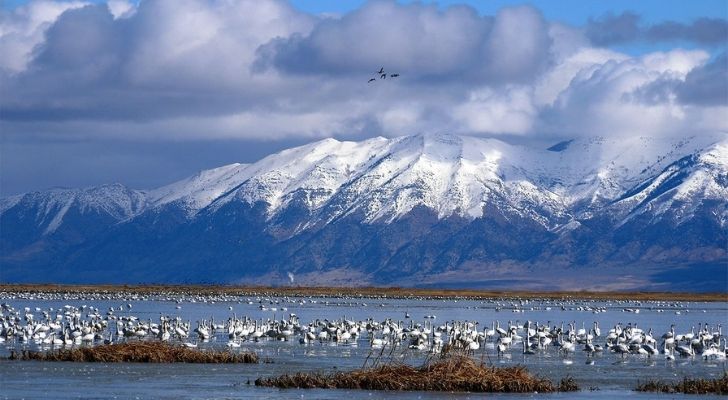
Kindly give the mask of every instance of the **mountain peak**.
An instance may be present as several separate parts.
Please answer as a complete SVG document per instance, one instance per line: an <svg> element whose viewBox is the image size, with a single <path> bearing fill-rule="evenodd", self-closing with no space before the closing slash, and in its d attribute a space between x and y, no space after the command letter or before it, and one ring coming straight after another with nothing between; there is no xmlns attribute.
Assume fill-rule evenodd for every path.
<svg viewBox="0 0 728 400"><path fill-rule="evenodd" d="M87 271L73 276L100 281L156 280L166 277L198 281L211 273L224 282L294 271L297 277L324 271L334 274L354 270L369 283L400 283L418 279L455 279L471 283L473 270L483 279L512 279L508 273L514 266L536 271L583 265L601 269L610 265L637 265L641 274L675 261L680 269L695 264L713 266L726 261L724 226L728 225L728 139L700 137L670 139L622 138L579 138L546 149L512 144L499 140L439 133L427 133L395 138L375 138L359 141L323 140L278 152L251 164L231 164L204 171L174 183L148 191L135 191L117 183L81 189L55 189L0 199L0 265L5 281L35 270L44 278L57 270ZM109 271L123 271L113 277L93 266L115 264Z"/></svg>
<svg viewBox="0 0 728 400"><path fill-rule="evenodd" d="M537 204L555 214L573 213L572 208L581 204L604 204L619 199L622 194L664 169L670 161L702 149L700 140L685 137L678 140L646 141L639 138L611 141L601 137L574 139L558 143L545 151L521 145L512 145L499 140L443 133L420 133L415 135L392 138L377 137L358 142L329 138L281 151L252 164L231 164L200 172L189 178L146 192L132 191L120 184L103 185L95 188L52 190L54 201L67 202L79 196L89 202L106 197L144 196L134 204L147 204L119 214L127 218L145 208L180 207L190 219L209 206L220 207L232 201L266 204L269 219L296 203L315 219L330 220L360 211L368 222L398 219L420 205L433 210L442 218L455 214L471 218L483 216L483 207L497 199L528 214L529 207L523 209L523 202ZM1 210L10 208L20 200L15 197L2 201Z"/></svg>

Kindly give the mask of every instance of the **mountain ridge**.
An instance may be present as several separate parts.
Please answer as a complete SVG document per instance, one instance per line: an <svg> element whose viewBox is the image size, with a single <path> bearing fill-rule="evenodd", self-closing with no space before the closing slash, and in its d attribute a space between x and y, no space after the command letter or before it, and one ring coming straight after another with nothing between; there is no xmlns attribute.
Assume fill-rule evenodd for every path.
<svg viewBox="0 0 728 400"><path fill-rule="evenodd" d="M665 269L718 268L726 264L726 228L728 224L728 142L725 135L668 139L642 138L580 138L541 149L490 139L444 134L423 134L389 139L381 137L355 142L327 139L278 152L251 164L231 164L197 173L191 177L151 190L139 191L117 184L79 189L55 189L0 199L0 281L21 281L53 276L39 271L84 270L84 276L57 272L57 279L71 281L187 281L286 283L289 271L301 282L382 284L389 282L406 285L410 278L422 284L463 281L481 287L514 281L517 286L539 287L590 284L575 278L559 283L548 277L549 270L644 267L635 283L610 284L609 288L661 288L684 285L666 279L654 283L651 277L663 274ZM104 263L115 266L116 273L98 271ZM686 232L692 234L687 247L680 243ZM704 289L711 285L697 278L697 284ZM716 285L727 282L726 272ZM26 271L39 268L37 276Z"/></svg>

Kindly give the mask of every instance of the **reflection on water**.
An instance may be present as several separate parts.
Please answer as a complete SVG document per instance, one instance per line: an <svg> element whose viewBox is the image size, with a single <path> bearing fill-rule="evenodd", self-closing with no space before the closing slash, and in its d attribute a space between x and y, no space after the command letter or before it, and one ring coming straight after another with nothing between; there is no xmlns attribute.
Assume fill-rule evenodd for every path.
<svg viewBox="0 0 728 400"><path fill-rule="evenodd" d="M318 319L363 321L369 318L379 322L389 318L407 325L413 320L421 324L443 325L452 320L475 322L481 331L489 329L495 321L504 326L523 326L525 321L554 326L590 327L597 321L603 332L594 342L604 345L607 331L618 324L637 326L659 338L674 324L676 334L687 333L705 323L713 327L728 322L728 303L689 303L593 301L498 301L367 298L266 298L262 297L182 298L160 297L142 300L50 298L8 296L1 301L16 309L58 309L66 305L77 307L88 304L102 311L113 308L116 316L133 315L142 320L159 320L160 316L178 316L194 325L199 320L224 321L233 315L255 320L288 318L294 312L304 324ZM305 398L330 399L353 398L472 398L486 395L439 393L402 393L337 390L282 390L256 387L251 384L256 378L300 371L322 371L343 370L361 367L367 357L374 357L367 335L363 334L353 346L315 341L304 345L295 340L283 341L273 340L243 341L237 351L255 351L274 362L269 364L210 365L188 364L106 364L23 362L0 361L0 398L251 398ZM525 356L522 347L515 344L499 355L494 341L487 341L473 355L484 362L500 366L525 365L531 372L556 380L569 376L573 376L585 392L549 395L555 398L579 398L586 394L594 398L613 398L626 395L652 399L655 394L640 394L631 392L638 382L650 379L677 380L683 377L719 377L727 368L724 360L704 360L698 356L668 360L663 355L620 355L608 351L592 354L582 351L579 344L574 352L564 353L550 347ZM392 357L405 362L418 363L427 353L404 349L393 352ZM208 342L199 342L200 347L225 347L228 335L219 335ZM17 348L18 344L3 343L0 355L7 356L10 347ZM128 303L133 307L118 311L119 307ZM437 318L425 320L425 315Z"/></svg>

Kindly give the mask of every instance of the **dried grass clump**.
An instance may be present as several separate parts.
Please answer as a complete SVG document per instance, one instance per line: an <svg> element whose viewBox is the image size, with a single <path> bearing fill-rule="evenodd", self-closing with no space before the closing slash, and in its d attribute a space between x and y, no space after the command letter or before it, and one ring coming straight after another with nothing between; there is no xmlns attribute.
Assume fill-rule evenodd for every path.
<svg viewBox="0 0 728 400"><path fill-rule="evenodd" d="M270 378L259 378L254 382L258 386L285 388L326 388L409 391L447 391L470 392L510 392L514 393L537 392L572 391L579 390L571 378L563 380L557 387L549 380L533 376L522 366L502 368L490 367L477 362L468 356L454 355L427 362L419 368L404 364L390 364L347 372L337 372L329 374L317 373L300 373Z"/></svg>
<svg viewBox="0 0 728 400"><path fill-rule="evenodd" d="M132 342L66 349L62 349L44 352L29 351L25 350L19 353L13 351L8 359L16 360L61 361L86 362L131 362L154 363L172 363L176 362L193 363L256 363L260 360L256 353L233 353L225 351L205 351L162 342Z"/></svg>
<svg viewBox="0 0 728 400"><path fill-rule="evenodd" d="M691 394L711 394L728 395L728 373L724 373L721 378L711 379L693 379L685 377L682 381L675 383L667 383L656 380L649 381L638 385L636 391L647 392L678 393Z"/></svg>

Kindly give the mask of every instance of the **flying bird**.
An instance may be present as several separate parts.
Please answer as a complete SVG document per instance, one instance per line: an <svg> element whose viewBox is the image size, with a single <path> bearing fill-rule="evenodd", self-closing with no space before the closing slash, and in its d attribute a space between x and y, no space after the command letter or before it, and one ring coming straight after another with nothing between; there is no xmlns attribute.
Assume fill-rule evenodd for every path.
<svg viewBox="0 0 728 400"><path fill-rule="evenodd" d="M379 79L383 80L387 78L388 73L384 72L384 67L380 67L380 70L376 73L379 75ZM399 76L401 75L398 73L393 73L388 75L392 78L400 77ZM371 83L375 81L376 81L377 77L373 77L367 81L369 82L367 83Z"/></svg>

